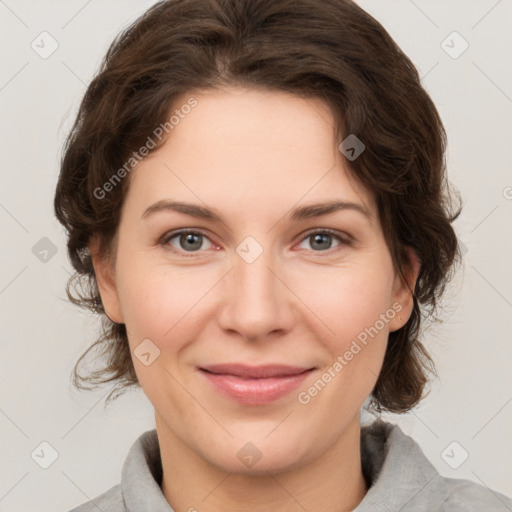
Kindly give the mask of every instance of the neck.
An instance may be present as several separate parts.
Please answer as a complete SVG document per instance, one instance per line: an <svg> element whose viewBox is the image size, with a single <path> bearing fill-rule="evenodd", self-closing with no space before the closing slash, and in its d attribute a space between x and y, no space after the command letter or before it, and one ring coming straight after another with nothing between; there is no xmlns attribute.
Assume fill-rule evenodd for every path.
<svg viewBox="0 0 512 512"><path fill-rule="evenodd" d="M205 460L184 443L156 416L156 424L163 470L162 493L175 511L230 512L271 510L285 512L311 510L321 510L325 512L353 511L365 496L367 489L361 466L359 416L355 417L341 436L328 450L309 462L288 471L251 475L227 472Z"/></svg>

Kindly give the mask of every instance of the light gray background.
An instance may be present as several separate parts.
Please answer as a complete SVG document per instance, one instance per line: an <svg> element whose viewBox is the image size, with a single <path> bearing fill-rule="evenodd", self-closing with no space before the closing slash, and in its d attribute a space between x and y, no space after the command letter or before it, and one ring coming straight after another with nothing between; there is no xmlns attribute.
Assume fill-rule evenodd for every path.
<svg viewBox="0 0 512 512"><path fill-rule="evenodd" d="M152 3L147 1L56 0L43 2L0 0L0 40L3 61L0 70L1 148L0 220L2 229L0 292L1 322L1 436L0 511L66 511L120 482L120 470L131 444L143 432L154 427L153 408L141 391L129 392L104 411L102 404L108 390L78 393L70 386L69 375L76 359L94 339L97 320L66 303L64 288L71 268L65 252L65 236L53 215L52 206L62 144L86 87L113 37ZM418 67L424 84L439 109L449 136L449 177L461 193L466 205L455 227L465 247L464 268L450 288L445 299L445 323L425 334L426 343L437 363L440 380L433 383L431 394L416 411L404 416L385 415L417 440L432 463L446 476L473 480L512 496L512 388L511 384L512 234L512 136L511 0L361 0L359 4L379 20ZM58 459L47 469L40 468L30 455L45 440L58 451ZM469 48L456 59L447 54L440 44L455 30L469 43ZM33 40L40 43L42 31L48 31L60 46L45 60L30 47ZM458 469L452 469L440 454L454 441L458 442L451 460L460 457L462 447L470 456ZM58 252L43 262L31 250L44 236L51 240ZM452 37L447 42L455 52L462 42Z"/></svg>

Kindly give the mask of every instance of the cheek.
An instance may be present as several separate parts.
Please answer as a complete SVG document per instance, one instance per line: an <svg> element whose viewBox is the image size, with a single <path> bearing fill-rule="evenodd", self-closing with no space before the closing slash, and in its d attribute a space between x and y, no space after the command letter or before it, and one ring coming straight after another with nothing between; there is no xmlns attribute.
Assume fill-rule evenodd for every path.
<svg viewBox="0 0 512 512"><path fill-rule="evenodd" d="M315 410L322 419L325 411L340 410L355 414L374 387L381 369L387 346L389 331L389 323L396 315L396 310L390 307L390 278L384 271L373 274L368 272L359 272L354 268L338 273L330 279L319 279L314 290L309 292L307 304L322 321L312 320L318 327L314 328L311 323L310 329L316 329L318 345L322 344L326 355L323 366L317 380L309 385L298 398L300 403L311 407L311 415Z"/></svg>
<svg viewBox="0 0 512 512"><path fill-rule="evenodd" d="M308 307L312 321L317 323L326 334L325 340L329 340L332 347L340 350L353 339L378 322L377 329L387 336L387 321L384 326L379 320L390 308L390 300L392 288L392 271L384 265L361 264L342 267L334 267L327 271L321 269L302 277L296 281L295 292Z"/></svg>
<svg viewBox="0 0 512 512"><path fill-rule="evenodd" d="M176 410L183 414L183 405L188 398L177 382L183 382L180 354L185 348L200 336L201 323L196 320L200 309L200 299L208 292L208 279L185 271L171 271L163 266L134 265L132 260L132 265L126 265L123 283L120 293L121 304L128 333L128 338L136 374L143 390L153 404L168 403L169 397L173 397L172 401ZM146 360L142 359L144 353L151 354Z"/></svg>
<svg viewBox="0 0 512 512"><path fill-rule="evenodd" d="M192 272L191 268L170 268L164 264L149 264L141 259L122 262L119 266L119 274L122 285L120 289L120 301L127 328L130 334L130 344L136 344L148 337L160 348L175 347L176 340L194 337L194 319L200 309L200 303L218 279L210 270L195 268ZM186 332L188 336L182 336Z"/></svg>

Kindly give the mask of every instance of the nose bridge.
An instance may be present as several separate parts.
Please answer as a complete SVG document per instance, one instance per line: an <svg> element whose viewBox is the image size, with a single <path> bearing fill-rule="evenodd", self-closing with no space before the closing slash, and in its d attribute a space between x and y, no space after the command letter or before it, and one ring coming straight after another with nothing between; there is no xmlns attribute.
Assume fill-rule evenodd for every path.
<svg viewBox="0 0 512 512"><path fill-rule="evenodd" d="M259 311L261 315L265 309L270 310L276 299L275 294L279 293L277 279L271 270L273 262L272 251L268 248L264 251L262 246L259 251L252 241L241 243L237 249L237 255L235 259L233 272L234 285L237 301L241 306L251 310ZM249 249L248 253L243 251Z"/></svg>
<svg viewBox="0 0 512 512"><path fill-rule="evenodd" d="M270 248L266 249L253 239L245 239L237 248L237 252L234 256L233 269L228 275L228 283L225 307L220 316L223 328L235 330L246 337L255 339L266 335L273 331L280 329L287 330L292 324L292 313L290 309L290 299L287 295L287 289L276 275L274 254Z"/></svg>
<svg viewBox="0 0 512 512"><path fill-rule="evenodd" d="M274 295L279 291L276 288L276 278L274 273L269 270L272 268L272 259L269 251L265 251L253 261L248 261L239 255L235 260L233 277L237 294L240 300L246 300L260 302L267 304L271 303L275 299Z"/></svg>

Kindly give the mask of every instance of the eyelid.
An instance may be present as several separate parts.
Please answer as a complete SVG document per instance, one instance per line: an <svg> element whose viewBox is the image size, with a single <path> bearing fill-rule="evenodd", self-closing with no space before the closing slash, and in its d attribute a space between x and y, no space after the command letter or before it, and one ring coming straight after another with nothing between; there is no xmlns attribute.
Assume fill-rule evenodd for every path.
<svg viewBox="0 0 512 512"><path fill-rule="evenodd" d="M354 243L354 238L350 235L348 233L342 232L328 228L312 228L301 235L300 241L307 237L317 233L328 234L339 239L341 241L346 244L350 244Z"/></svg>

